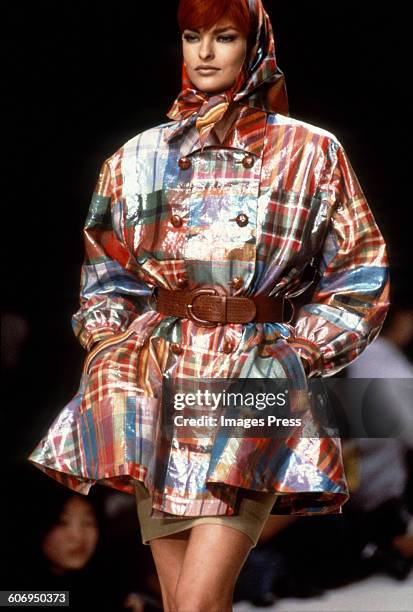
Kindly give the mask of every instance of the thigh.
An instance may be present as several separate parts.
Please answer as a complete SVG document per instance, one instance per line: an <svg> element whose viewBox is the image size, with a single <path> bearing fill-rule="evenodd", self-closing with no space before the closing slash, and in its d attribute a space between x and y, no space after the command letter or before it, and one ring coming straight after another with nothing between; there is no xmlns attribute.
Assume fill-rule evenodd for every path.
<svg viewBox="0 0 413 612"><path fill-rule="evenodd" d="M165 522L161 519L154 519L150 518L150 514L152 507L151 497L148 490L141 482L136 482L136 496L137 508L142 537L142 542L149 544L154 560L161 589L164 606L166 610L172 609L172 603L185 553L188 542L189 530L182 531L178 533L168 533L166 528L160 529L155 526Z"/></svg>
<svg viewBox="0 0 413 612"><path fill-rule="evenodd" d="M250 537L241 531L221 524L211 524L205 523L192 527L190 536L179 578L176 599L177 603L183 602L187 610L192 602L193 608L204 607L213 610L225 610L230 603L236 580L253 544Z"/></svg>
<svg viewBox="0 0 413 612"><path fill-rule="evenodd" d="M149 543L154 560L161 588L163 601L165 610L172 610L174 607L174 598L177 585L187 548L189 535L189 530L168 536L152 539Z"/></svg>

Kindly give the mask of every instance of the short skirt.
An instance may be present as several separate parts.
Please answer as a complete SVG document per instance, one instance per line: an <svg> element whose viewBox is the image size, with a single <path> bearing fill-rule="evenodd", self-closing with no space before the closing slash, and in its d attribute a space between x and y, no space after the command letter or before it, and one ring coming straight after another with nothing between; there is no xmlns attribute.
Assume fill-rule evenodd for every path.
<svg viewBox="0 0 413 612"><path fill-rule="evenodd" d="M143 483L135 482L137 510L140 525L142 541L144 545L149 545L150 540L181 532L200 524L214 524L225 525L245 533L252 540L252 547L256 546L260 535L277 497L277 494L249 490L240 488L238 494L238 513L231 516L215 516L193 517L185 519L165 518L154 518L150 516L152 505L150 493Z"/></svg>

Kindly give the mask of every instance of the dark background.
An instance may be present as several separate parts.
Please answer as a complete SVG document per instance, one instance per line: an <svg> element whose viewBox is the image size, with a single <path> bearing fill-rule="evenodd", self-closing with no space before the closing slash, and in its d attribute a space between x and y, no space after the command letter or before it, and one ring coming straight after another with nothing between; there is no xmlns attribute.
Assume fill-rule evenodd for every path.
<svg viewBox="0 0 413 612"><path fill-rule="evenodd" d="M6 221L3 225L3 311L15 312L28 320L30 332L17 368L7 370L6 427L14 430L8 437L14 459L19 463L32 449L60 409L77 390L84 355L71 330L70 317L78 308L78 290L83 253L82 228L101 163L127 140L144 129L169 120L165 115L180 89L181 60L179 31L176 22L177 0L154 2L135 0L88 2L76 0L53 2L14 3L8 8L5 29L7 67L2 76L7 107L3 119L10 144L4 146L7 164L3 180ZM388 244L393 284L398 299L406 300L409 291L411 232L407 219L410 203L411 170L407 165L410 142L409 102L407 95L411 73L407 49L410 36L407 17L397 3L367 6L349 2L283 3L268 0L264 3L274 25L278 62L286 77L291 116L332 131L344 146Z"/></svg>

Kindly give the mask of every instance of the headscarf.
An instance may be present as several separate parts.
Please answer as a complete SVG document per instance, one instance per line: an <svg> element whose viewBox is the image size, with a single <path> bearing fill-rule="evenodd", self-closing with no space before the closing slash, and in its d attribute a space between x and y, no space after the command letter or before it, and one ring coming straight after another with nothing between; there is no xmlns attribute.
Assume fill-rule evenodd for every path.
<svg viewBox="0 0 413 612"><path fill-rule="evenodd" d="M170 131L167 138L169 140L188 125L195 125L198 130L201 147L203 147L213 127L224 115L231 104L242 100L250 106L269 112L275 112L288 115L288 102L284 76L276 63L274 36L270 20L264 8L261 0L248 0L251 25L251 37L255 41L233 85L227 90L219 94L209 95L194 88L187 74L184 62L182 69L182 89L167 114L170 119L180 121L179 125Z"/></svg>

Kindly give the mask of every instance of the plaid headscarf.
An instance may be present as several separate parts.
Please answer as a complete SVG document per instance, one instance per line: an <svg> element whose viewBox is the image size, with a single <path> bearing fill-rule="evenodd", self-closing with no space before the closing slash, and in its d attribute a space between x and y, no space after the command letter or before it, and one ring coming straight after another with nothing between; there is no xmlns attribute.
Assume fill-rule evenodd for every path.
<svg viewBox="0 0 413 612"><path fill-rule="evenodd" d="M184 63L182 69L182 89L166 116L181 123L168 132L168 141L183 130L186 126L195 124L199 132L201 146L203 146L215 124L222 118L232 102L237 102L244 99L246 103L255 108L287 115L288 111L288 103L284 77L276 62L274 36L270 20L264 8L261 0L248 0L251 22L252 35L255 41L249 54L234 83L231 88L221 93L210 96L194 88L189 78Z"/></svg>

